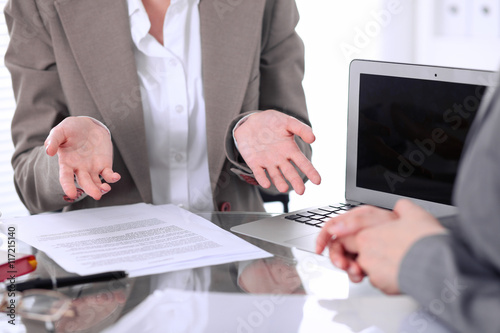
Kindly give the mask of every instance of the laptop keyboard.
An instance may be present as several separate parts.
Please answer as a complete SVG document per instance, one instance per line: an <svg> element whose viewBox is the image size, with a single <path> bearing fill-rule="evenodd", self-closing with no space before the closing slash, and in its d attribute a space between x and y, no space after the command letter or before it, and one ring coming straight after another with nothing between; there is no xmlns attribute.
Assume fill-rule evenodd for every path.
<svg viewBox="0 0 500 333"><path fill-rule="evenodd" d="M301 211L290 215L286 215L284 218L295 222L302 223L320 228L324 226L327 221L334 217L344 213L357 206L351 204L345 203L340 203L335 205L330 205L310 210Z"/></svg>

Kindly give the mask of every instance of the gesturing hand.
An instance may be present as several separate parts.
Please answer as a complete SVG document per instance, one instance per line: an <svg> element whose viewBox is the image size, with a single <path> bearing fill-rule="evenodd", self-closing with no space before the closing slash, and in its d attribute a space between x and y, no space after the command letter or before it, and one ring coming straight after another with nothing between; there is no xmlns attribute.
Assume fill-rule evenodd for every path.
<svg viewBox="0 0 500 333"><path fill-rule="evenodd" d="M289 181L295 191L299 194L303 194L305 189L304 183L294 165L299 169L315 184L321 183L321 177L312 164L300 150L293 137L297 134L303 141L310 144L315 141L315 137L310 127L292 117L273 110L268 110L253 114L240 126L236 129L234 135L238 145L238 149L242 157L253 172L258 183L265 188L269 188L272 182L280 192L285 192L289 189L285 179ZM266 175L266 170L269 175L271 182Z"/></svg>
<svg viewBox="0 0 500 333"><path fill-rule="evenodd" d="M119 180L121 176L112 170L113 150L110 136L107 130L89 118L85 117L68 117L51 130L44 144L46 149L47 154L51 156L58 155L59 169L59 180L64 192L69 199L77 199L77 190L75 184L75 175L78 184L83 190L83 191L96 200L99 200L103 195L111 190L110 184L100 182L100 175L107 183L113 183Z"/></svg>

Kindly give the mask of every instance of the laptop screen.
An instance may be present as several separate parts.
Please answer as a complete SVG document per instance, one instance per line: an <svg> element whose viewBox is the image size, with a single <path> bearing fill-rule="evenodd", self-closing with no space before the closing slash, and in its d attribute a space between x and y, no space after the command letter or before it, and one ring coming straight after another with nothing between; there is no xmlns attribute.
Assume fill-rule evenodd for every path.
<svg viewBox="0 0 500 333"><path fill-rule="evenodd" d="M347 142L346 183L346 199L351 202L365 203L391 209L399 198L410 198L436 216L452 215L456 211L452 204L452 192L461 154L468 131L478 110L486 88L496 81L496 73L487 71L361 60L354 60L350 66Z"/></svg>
<svg viewBox="0 0 500 333"><path fill-rule="evenodd" d="M359 125L357 159L356 186L360 187L425 200L451 205L452 191L459 161L468 130L473 120L485 91L486 86L368 74L361 74L359 96Z"/></svg>

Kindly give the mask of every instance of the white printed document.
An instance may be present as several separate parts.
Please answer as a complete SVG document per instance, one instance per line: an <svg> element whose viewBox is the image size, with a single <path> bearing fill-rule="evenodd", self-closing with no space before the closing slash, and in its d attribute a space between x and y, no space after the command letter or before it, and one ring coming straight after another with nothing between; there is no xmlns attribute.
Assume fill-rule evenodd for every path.
<svg viewBox="0 0 500 333"><path fill-rule="evenodd" d="M83 275L124 269L132 277L161 273L177 270L266 257L271 255L200 217L174 205L165 205L157 206L142 203L130 205L88 209L62 213L46 214L3 220L4 226L14 226L19 239L44 252L67 271Z"/></svg>

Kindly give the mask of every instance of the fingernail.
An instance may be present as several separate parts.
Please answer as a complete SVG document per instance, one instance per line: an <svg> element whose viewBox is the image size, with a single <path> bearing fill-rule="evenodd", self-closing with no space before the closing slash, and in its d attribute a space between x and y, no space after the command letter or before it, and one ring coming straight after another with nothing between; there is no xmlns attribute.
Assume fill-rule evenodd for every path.
<svg viewBox="0 0 500 333"><path fill-rule="evenodd" d="M63 195L63 199L67 202L69 203L73 203L75 200L70 198L66 195Z"/></svg>
<svg viewBox="0 0 500 333"><path fill-rule="evenodd" d="M357 277L355 278L359 278L359 272L355 268L351 266L351 267L348 268L348 273L352 276Z"/></svg>
<svg viewBox="0 0 500 333"><path fill-rule="evenodd" d="M109 192L109 190L106 190L100 189L101 194L105 194Z"/></svg>

